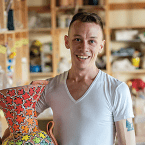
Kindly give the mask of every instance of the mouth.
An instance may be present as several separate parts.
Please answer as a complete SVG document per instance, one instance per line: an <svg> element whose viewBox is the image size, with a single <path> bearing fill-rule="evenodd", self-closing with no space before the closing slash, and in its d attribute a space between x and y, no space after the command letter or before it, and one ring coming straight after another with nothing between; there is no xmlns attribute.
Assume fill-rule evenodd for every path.
<svg viewBox="0 0 145 145"><path fill-rule="evenodd" d="M85 60L89 58L91 56L82 56L76 55L77 58L83 60Z"/></svg>

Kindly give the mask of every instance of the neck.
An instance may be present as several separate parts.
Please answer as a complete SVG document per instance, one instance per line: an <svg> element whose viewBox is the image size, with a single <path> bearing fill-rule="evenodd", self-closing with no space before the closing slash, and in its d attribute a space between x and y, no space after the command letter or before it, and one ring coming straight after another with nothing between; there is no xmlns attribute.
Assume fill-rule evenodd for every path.
<svg viewBox="0 0 145 145"><path fill-rule="evenodd" d="M80 70L76 69L73 69L73 67L69 70L68 79L71 79L77 82L81 80L85 80L89 79L94 80L97 75L99 71L100 70L96 67L89 69L81 69L83 70L79 69Z"/></svg>

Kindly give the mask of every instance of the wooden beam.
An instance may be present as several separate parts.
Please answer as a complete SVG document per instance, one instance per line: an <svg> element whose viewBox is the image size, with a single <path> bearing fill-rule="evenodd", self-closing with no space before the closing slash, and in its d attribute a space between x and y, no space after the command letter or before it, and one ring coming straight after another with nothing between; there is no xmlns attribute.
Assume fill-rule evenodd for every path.
<svg viewBox="0 0 145 145"><path fill-rule="evenodd" d="M32 7L28 7L28 11L34 11L38 13L50 13L50 6L49 5L47 6L38 6Z"/></svg>
<svg viewBox="0 0 145 145"><path fill-rule="evenodd" d="M109 6L111 11L112 10L118 10L131 9L145 9L145 3L141 2L137 2L139 3L136 2L134 3L125 3L111 4Z"/></svg>
<svg viewBox="0 0 145 145"><path fill-rule="evenodd" d="M15 24L19 24L19 25L15 25L15 30L19 30L20 29L20 25L23 25L22 24L22 16L21 9L21 5L20 1L15 0L13 1L14 3L14 20Z"/></svg>
<svg viewBox="0 0 145 145"><path fill-rule="evenodd" d="M0 0L0 28L5 28L6 26L4 19L6 19L4 17L4 13L5 9L4 0Z"/></svg>
<svg viewBox="0 0 145 145"><path fill-rule="evenodd" d="M7 63L6 59L7 61L7 54L5 53L6 54L0 53L0 66L2 66L2 69L6 72L7 68L6 61ZM0 45L4 45L5 47L6 42L6 38L7 38L6 34L0 34Z"/></svg>
<svg viewBox="0 0 145 145"><path fill-rule="evenodd" d="M109 25L110 21L110 17L109 12L110 8L109 7L109 0L104 1L107 2L105 4L106 8L105 15L106 15L105 20L105 25L106 23L105 28L105 34L106 48L106 56L107 58L106 65L107 72L110 76L111 74L111 65L110 58L111 54L110 47L110 42L111 38L109 37L111 36L110 31Z"/></svg>
<svg viewBox="0 0 145 145"><path fill-rule="evenodd" d="M27 2L28 1L24 0L22 1L21 2L21 12L22 16L23 20L22 18L23 28L26 29L28 28L28 11Z"/></svg>

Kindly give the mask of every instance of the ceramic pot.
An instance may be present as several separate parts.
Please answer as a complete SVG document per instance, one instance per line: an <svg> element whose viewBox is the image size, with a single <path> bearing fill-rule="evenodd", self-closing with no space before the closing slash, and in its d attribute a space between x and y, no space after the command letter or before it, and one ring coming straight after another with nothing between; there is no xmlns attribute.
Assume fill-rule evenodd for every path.
<svg viewBox="0 0 145 145"><path fill-rule="evenodd" d="M45 85L26 85L28 86L23 86L5 89L4 90L0 90L0 109L2 109L5 115L10 131L10 136L5 139L2 144L3 145L35 145L33 144L42 145L57 145L57 143L52 133L52 129L51 127L49 131L48 129L48 135L46 132L42 131L39 129L37 119L36 121L37 116L35 108L36 103L45 87ZM52 125L54 125L52 121Z"/></svg>

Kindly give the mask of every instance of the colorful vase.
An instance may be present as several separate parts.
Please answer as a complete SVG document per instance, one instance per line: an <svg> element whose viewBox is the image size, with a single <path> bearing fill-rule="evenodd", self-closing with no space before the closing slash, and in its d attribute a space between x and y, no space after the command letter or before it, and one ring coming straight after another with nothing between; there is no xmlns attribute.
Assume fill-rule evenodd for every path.
<svg viewBox="0 0 145 145"><path fill-rule="evenodd" d="M2 145L37 145L57 145L57 143L52 133L52 128L48 131L48 135L46 132L42 131L39 129L37 119L36 121L37 116L35 108L36 103L45 87L45 85L26 85L28 86L24 86L11 88L0 90L0 109L2 109L5 115L10 131L10 135L3 141ZM52 121L52 125L54 125Z"/></svg>

